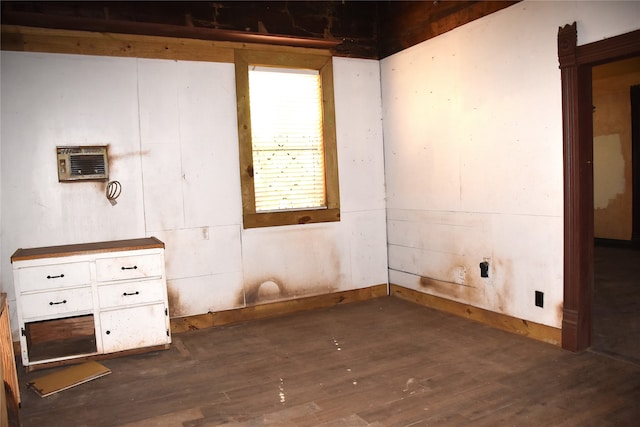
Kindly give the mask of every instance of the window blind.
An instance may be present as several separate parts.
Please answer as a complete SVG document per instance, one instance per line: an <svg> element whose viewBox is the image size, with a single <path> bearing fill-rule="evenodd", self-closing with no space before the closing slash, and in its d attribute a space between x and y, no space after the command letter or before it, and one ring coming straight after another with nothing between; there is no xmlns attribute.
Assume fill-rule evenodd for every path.
<svg viewBox="0 0 640 427"><path fill-rule="evenodd" d="M267 211L326 207L322 103L322 97L320 77L316 70L288 69L269 67L251 67L249 71L249 89L255 198L256 211Z"/></svg>

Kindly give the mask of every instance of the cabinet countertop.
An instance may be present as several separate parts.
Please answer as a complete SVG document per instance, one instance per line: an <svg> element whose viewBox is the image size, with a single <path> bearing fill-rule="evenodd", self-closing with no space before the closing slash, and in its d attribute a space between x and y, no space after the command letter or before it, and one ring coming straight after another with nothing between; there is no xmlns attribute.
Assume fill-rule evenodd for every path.
<svg viewBox="0 0 640 427"><path fill-rule="evenodd" d="M158 248L165 248L164 243L155 237L144 238L77 244L21 249L18 249L11 257L11 262L43 258L62 257L76 255L81 255L93 253L134 250Z"/></svg>

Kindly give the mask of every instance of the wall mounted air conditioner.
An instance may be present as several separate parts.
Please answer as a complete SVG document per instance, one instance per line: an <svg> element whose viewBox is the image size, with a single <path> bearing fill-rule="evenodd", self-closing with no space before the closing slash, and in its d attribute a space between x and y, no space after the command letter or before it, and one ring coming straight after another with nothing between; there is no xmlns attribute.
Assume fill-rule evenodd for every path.
<svg viewBox="0 0 640 427"><path fill-rule="evenodd" d="M108 165L107 146L68 146L66 147L56 147L57 153L58 178L60 182L87 180L108 180Z"/></svg>

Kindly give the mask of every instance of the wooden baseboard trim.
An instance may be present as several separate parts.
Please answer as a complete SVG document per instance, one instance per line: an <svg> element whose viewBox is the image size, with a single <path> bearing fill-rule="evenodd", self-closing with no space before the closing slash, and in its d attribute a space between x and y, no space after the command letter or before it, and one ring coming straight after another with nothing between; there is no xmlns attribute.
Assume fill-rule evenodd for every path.
<svg viewBox="0 0 640 427"><path fill-rule="evenodd" d="M329 307L341 304L363 301L388 295L387 283L364 288L296 299L252 306L216 312L211 312L199 315L189 316L171 319L171 333L179 333L194 330L203 329L245 321L285 315L303 311Z"/></svg>
<svg viewBox="0 0 640 427"><path fill-rule="evenodd" d="M490 311L466 304L431 295L397 285L389 284L389 295L396 297L422 305L472 320L503 330L558 346L561 346L561 329L517 318L503 314Z"/></svg>

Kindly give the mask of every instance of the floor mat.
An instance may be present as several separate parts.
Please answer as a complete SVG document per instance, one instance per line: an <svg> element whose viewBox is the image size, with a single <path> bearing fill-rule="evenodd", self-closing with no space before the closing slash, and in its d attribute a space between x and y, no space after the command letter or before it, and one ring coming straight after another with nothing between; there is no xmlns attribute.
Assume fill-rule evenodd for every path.
<svg viewBox="0 0 640 427"><path fill-rule="evenodd" d="M79 365L75 365L41 377L30 382L26 385L42 397L45 397L76 386L101 377L111 373L109 369L97 362L87 362Z"/></svg>

